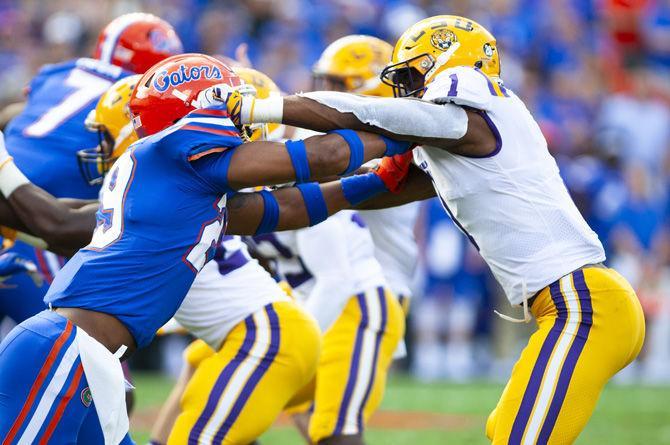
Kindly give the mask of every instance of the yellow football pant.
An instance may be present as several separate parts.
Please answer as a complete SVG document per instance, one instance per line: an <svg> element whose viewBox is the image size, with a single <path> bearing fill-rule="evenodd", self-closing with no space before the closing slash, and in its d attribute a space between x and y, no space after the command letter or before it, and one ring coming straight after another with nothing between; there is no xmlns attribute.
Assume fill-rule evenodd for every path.
<svg viewBox="0 0 670 445"><path fill-rule="evenodd" d="M326 332L323 338L323 348L316 375L313 412L310 419L309 434L315 445L319 440L335 435L347 435L361 433L370 416L380 405L384 392L387 374L395 349L404 333L405 321L403 310L393 294L382 287L351 297L340 316Z"/></svg>
<svg viewBox="0 0 670 445"><path fill-rule="evenodd" d="M271 304L248 317L230 332L219 351L213 354L201 345L190 350L186 360L199 366L186 388L181 403L181 411L168 440L168 445L180 445L188 443L209 444L248 445L270 427L289 400L313 378L318 361L321 334L314 319L294 303L281 301Z"/></svg>
<svg viewBox="0 0 670 445"><path fill-rule="evenodd" d="M643 313L635 292L624 278L611 268L587 267L567 275L541 291L532 304L531 311L537 320L538 330L533 334L514 367L509 381L497 406L488 418L485 432L493 444L543 444L560 445L573 443L591 416L603 387L611 377L634 360L640 351L644 338L645 327Z"/></svg>

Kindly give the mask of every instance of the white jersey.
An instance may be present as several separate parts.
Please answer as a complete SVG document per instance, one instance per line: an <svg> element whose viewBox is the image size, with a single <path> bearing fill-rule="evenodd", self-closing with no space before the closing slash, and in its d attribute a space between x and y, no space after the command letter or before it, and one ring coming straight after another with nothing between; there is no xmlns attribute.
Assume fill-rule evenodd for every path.
<svg viewBox="0 0 670 445"><path fill-rule="evenodd" d="M255 249L261 256L273 260L280 278L286 280L297 293L296 297L303 302L304 306L317 320L322 329L326 330L339 315L351 296L382 286L387 286L381 266L374 256L374 245L369 231L360 215L353 211L342 211L313 227L291 231L255 236L251 241Z"/></svg>
<svg viewBox="0 0 670 445"><path fill-rule="evenodd" d="M497 140L497 148L490 156L479 158L456 155L435 147L423 146L415 150L415 163L432 177L437 192L447 212L475 245L501 285L512 304L519 304L526 298L579 267L605 261L605 253L597 236L587 224L573 202L561 178L555 161L548 151L546 142L537 124L521 100L513 93L491 80L478 70L466 67L456 67L439 74L429 86L423 99L440 103L450 103L480 109Z"/></svg>
<svg viewBox="0 0 670 445"><path fill-rule="evenodd" d="M411 298L411 284L418 260L418 250L414 234L414 230L420 205L417 201L400 206L386 209L363 211L359 212L367 224L375 246L375 256L383 268L384 274L391 290L399 297Z"/></svg>
<svg viewBox="0 0 670 445"><path fill-rule="evenodd" d="M270 303L281 300L288 301L289 297L285 294L266 270L254 259L250 257L246 246L238 236L226 235L217 249L213 259L206 264L198 274L175 316L177 322L197 337L203 340L217 351L222 342L233 328L247 317Z"/></svg>

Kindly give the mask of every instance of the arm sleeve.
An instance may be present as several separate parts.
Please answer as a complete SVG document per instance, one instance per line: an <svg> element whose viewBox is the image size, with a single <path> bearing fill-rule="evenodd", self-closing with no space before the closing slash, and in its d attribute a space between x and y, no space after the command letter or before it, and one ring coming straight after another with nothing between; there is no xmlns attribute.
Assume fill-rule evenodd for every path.
<svg viewBox="0 0 670 445"><path fill-rule="evenodd" d="M228 193L233 191L228 184L228 171L230 163L234 150L228 150L224 152L211 154L190 162L191 165L203 181L204 180L214 190L220 193Z"/></svg>
<svg viewBox="0 0 670 445"><path fill-rule="evenodd" d="M468 125L468 116L462 108L453 104L438 104L422 100L410 98L386 98L368 97L345 93L322 91L306 93L300 95L343 113L353 113L362 122L388 131L395 134L440 139L460 139L466 134Z"/></svg>
<svg viewBox="0 0 670 445"><path fill-rule="evenodd" d="M299 230L296 237L299 254L305 265L314 276L315 284L305 303L306 308L318 321L320 328L324 331L329 328L338 316L355 290L351 285L350 261L347 255L347 241L344 229L338 218L331 218L321 223L308 229Z"/></svg>

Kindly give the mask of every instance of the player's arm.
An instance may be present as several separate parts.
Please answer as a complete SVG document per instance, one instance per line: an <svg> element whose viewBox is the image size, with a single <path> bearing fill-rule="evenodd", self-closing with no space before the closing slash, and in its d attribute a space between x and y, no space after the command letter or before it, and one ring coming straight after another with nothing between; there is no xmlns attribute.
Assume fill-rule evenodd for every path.
<svg viewBox="0 0 670 445"><path fill-rule="evenodd" d="M95 213L98 205L93 203L87 204L78 200L71 200L67 202L60 201L42 189L32 184L16 166L4 147L4 140L0 132L0 190L14 215L5 212L8 220L1 223L20 230L27 229L26 231L44 240L52 251L68 255L83 247L90 241L95 224ZM73 209L68 203L78 207ZM21 224L16 224L16 218Z"/></svg>
<svg viewBox="0 0 670 445"><path fill-rule="evenodd" d="M294 187L287 187L270 192L266 191L251 193L237 193L230 197L227 206L229 219L227 230L229 234L251 235L296 229L315 225L323 221L330 215L347 208L353 208L375 197L388 192L398 193L406 179L412 158L411 151L391 158L385 158L375 171L343 178L339 180L321 184L315 183L300 184Z"/></svg>
<svg viewBox="0 0 670 445"><path fill-rule="evenodd" d="M436 196L435 188L429 176L413 165L409 170L407 177L403 186L398 192L394 193L388 191L375 196L353 207L358 210L373 210L399 206L411 202L425 200Z"/></svg>
<svg viewBox="0 0 670 445"><path fill-rule="evenodd" d="M321 91L277 98L259 99L234 92L227 97L227 105L234 121L242 123L275 122L323 132L338 129L347 128L381 134L394 139L408 141L416 144L440 147L455 153L471 156L486 156L496 149L496 138L480 111L448 103L438 103L411 98L386 98L361 96L345 93Z"/></svg>
<svg viewBox="0 0 670 445"><path fill-rule="evenodd" d="M349 130L342 130L334 133L310 137L304 140L288 141L284 143L263 141L249 143L241 145L234 149L225 167L228 186L234 190L261 185L272 185L293 182L301 183L326 177L350 174L367 161L376 158L406 152L410 147L409 143L399 142L380 135Z"/></svg>
<svg viewBox="0 0 670 445"><path fill-rule="evenodd" d="M81 206L77 208L70 207L67 202L63 202L57 199L44 190L31 183L27 183L17 188L8 196L7 200L18 217L26 227L30 233L44 240L51 251L69 256L90 242L96 223L95 215L98 207L98 202L83 205L77 201L70 202ZM0 191L2 188L2 169L0 169Z"/></svg>

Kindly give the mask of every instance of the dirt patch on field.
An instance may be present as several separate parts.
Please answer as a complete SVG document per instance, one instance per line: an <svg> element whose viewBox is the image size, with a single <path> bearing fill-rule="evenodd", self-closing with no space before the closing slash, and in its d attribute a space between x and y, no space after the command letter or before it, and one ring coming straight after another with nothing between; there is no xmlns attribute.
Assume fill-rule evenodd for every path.
<svg viewBox="0 0 670 445"><path fill-rule="evenodd" d="M379 411L373 415L369 427L387 430L419 430L426 429L451 431L468 429L476 425L479 419L475 416L447 414L428 412L404 411ZM132 417L131 424L133 429L139 429L150 430L158 413L158 409L148 409L146 410L139 410L134 413ZM292 425L292 421L288 415L282 414L278 419L275 425L286 427Z"/></svg>

